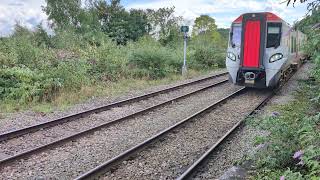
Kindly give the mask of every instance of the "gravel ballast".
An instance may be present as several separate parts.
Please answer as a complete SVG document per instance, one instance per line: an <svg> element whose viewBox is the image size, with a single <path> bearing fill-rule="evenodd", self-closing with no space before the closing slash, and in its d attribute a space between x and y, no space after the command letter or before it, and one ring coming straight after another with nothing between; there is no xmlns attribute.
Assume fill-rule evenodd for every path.
<svg viewBox="0 0 320 180"><path fill-rule="evenodd" d="M63 137L69 136L73 134L99 125L128 115L146 108L166 101L171 99L193 91L197 90L215 83L226 79L226 75L222 77L219 77L197 84L189 86L167 93L158 95L154 97L144 100L130 104L119 107L113 108L109 110L96 114L94 114L89 117L79 119L66 123L42 130L32 133L0 143L0 153L8 155L13 155L23 151L37 147L54 141Z"/></svg>
<svg viewBox="0 0 320 180"><path fill-rule="evenodd" d="M143 115L101 130L80 139L75 140L55 149L31 156L30 158L9 165L0 170L1 178L27 179L42 178L71 179L86 171L115 156L129 148L141 142L164 129L183 119L225 96L240 88L227 83L223 85L209 89L203 92L174 103Z"/></svg>
<svg viewBox="0 0 320 180"><path fill-rule="evenodd" d="M30 158L0 168L0 179L71 179L83 173L139 143L197 111L205 107L211 103L219 99L219 96L226 95L238 88L230 86L222 86L211 91L210 90L184 100L179 101L147 114L105 129L98 131L92 135L73 141L62 146L30 157ZM254 105L252 98L249 102L235 102L232 106L228 103L206 115L196 120L183 128L183 132L179 130L165 138L164 141L155 143L152 147L148 148L137 155L135 159L124 161L117 170L106 173L103 179L172 179L181 174L189 165L212 145L215 140L221 136L216 132L225 129L228 125L243 117L245 113L240 113L243 111L250 112L246 107L250 105ZM253 139L255 135L260 135L266 133L247 127L243 127L236 135L231 137L227 142L223 144L218 154L213 154L210 161L196 176L197 179L215 179L222 175L223 171L232 166L235 162L245 155L252 152L256 147L253 146ZM15 113L11 118L0 119L0 131L12 130L13 127L22 127L47 120L48 117L55 118L81 111L123 99L157 89L161 89L168 86L159 86L144 92L134 92L126 96L116 98L96 99L86 103L78 105L71 109L65 112L57 112L42 117L41 114L28 112L20 113ZM299 71L289 82L276 97L272 99L271 104L282 104L292 100L291 92L296 89L297 79L305 78L311 65L306 63ZM89 119L99 118L104 119L98 115L91 115ZM213 122L213 120L220 117L226 119L222 121ZM222 110L226 105L229 107L228 111ZM8 156L0 153L0 158ZM202 127L204 123L208 127ZM236 109L236 111L231 111L230 109ZM260 99L261 96L254 96ZM179 143L172 146L172 143ZM190 134L195 137L188 136Z"/></svg>
<svg viewBox="0 0 320 180"><path fill-rule="evenodd" d="M182 127L167 135L159 142L155 143L149 148L139 153L133 159L123 162L117 169L107 173L103 179L175 179L180 175L198 158L220 138L237 122L251 111L257 105L262 101L265 96L262 90L261 92L252 90L230 100L225 104L213 110L209 113L193 120Z"/></svg>
<svg viewBox="0 0 320 180"><path fill-rule="evenodd" d="M218 153L213 153L209 160L203 167L199 168L199 172L195 175L194 179L216 179L220 178L223 174L228 176L229 175L227 171L231 169L235 163L241 161L246 157L252 157L259 150L265 146L261 145L255 145L254 142L256 136L267 136L269 132L260 130L250 126L245 126L241 128L234 134L220 147ZM311 70L313 65L312 63L306 63L300 68L284 86L268 103L268 105L262 108L256 116L270 116L275 110L274 106L288 103L294 99L293 93L299 89L299 81L308 79Z"/></svg>
<svg viewBox="0 0 320 180"><path fill-rule="evenodd" d="M195 78L183 80L178 82L165 85L161 85L148 88L144 90L131 91L123 95L116 97L94 97L84 102L70 107L66 110L56 110L50 113L46 113L34 112L29 110L27 111L11 113L0 113L0 133L7 132L5 131L10 131L40 123L44 122L76 113L95 108L111 103L123 100L137 96L167 88L177 85L215 75L227 71L224 69L219 69L221 70L216 70L207 75L200 76Z"/></svg>
<svg viewBox="0 0 320 180"><path fill-rule="evenodd" d="M238 161L242 160L245 154L249 157L256 152L257 149L259 149L259 146L255 147L254 142L256 136L265 136L269 133L262 131L258 131L252 127L244 126L246 127L241 127L238 131L231 136L218 148L217 152L213 153L210 157L208 161L204 166L200 167L194 178L198 180L203 179L218 179L226 170L234 165Z"/></svg>

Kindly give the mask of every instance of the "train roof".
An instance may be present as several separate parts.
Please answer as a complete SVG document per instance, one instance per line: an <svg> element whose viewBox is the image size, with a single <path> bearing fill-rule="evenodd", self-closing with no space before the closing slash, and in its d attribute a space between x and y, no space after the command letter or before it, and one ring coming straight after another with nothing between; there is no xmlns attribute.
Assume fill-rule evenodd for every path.
<svg viewBox="0 0 320 180"><path fill-rule="evenodd" d="M282 19L278 16L273 13L269 12L259 12L259 14L266 14L267 16L267 21L278 21L280 22L285 20ZM243 18L244 13L243 15L242 13L242 15L240 15L237 19L232 22L234 23L241 23Z"/></svg>

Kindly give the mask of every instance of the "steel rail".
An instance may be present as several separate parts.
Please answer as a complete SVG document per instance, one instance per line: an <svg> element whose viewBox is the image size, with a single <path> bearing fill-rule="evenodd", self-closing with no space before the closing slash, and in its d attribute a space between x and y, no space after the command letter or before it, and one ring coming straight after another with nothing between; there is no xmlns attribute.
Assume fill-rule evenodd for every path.
<svg viewBox="0 0 320 180"><path fill-rule="evenodd" d="M260 110L273 96L277 94L286 83L292 78L295 73L295 71L293 71L289 76L285 82L283 83L277 88L273 90L270 93L266 98L249 113L245 118L238 122L222 137L208 150L195 162L180 176L176 179L178 180L182 180L191 179L194 174L199 167L207 160L210 156L229 136L237 131L241 126L247 118L255 114L257 110Z"/></svg>
<svg viewBox="0 0 320 180"><path fill-rule="evenodd" d="M227 74L227 72L224 72L219 74L207 77L197 80L190 82L185 83L168 88L157 91L142 95L133 97L106 105L96 108L80 112L80 113L73 114L49 121L41 123L27 127L2 133L1 135L0 133L0 142L3 141L20 136L24 135L25 134L33 132L60 124L61 124L81 118L83 118L95 113L103 112L112 108L117 107L149 98L157 95L175 90L180 88L198 83L212 79L218 77L223 76Z"/></svg>
<svg viewBox="0 0 320 180"><path fill-rule="evenodd" d="M22 152L4 159L0 160L0 167L5 165L16 160L24 158L33 154L35 154L43 151L50 148L58 146L60 144L62 144L89 134L99 130L110 126L114 124L119 123L123 121L143 114L146 112L150 111L168 104L174 101L185 98L192 95L211 88L228 82L228 80L227 79L216 83L191 92L185 94L158 104L130 114L124 117L119 118L109 122L104 123L95 127L76 133L67 137L62 138L47 144Z"/></svg>
<svg viewBox="0 0 320 180"><path fill-rule="evenodd" d="M231 128L230 128L228 132L224 134L224 136L219 139L214 145L210 147L210 149L205 152L202 156L187 169L182 175L177 178L177 180L181 180L190 179L201 165L207 160L210 156L222 143L226 141L226 139L238 129L243 123L246 119L256 113L256 111L260 109L273 97L275 93L273 92L272 92L259 104L247 115L243 119L239 121Z"/></svg>
<svg viewBox="0 0 320 180"><path fill-rule="evenodd" d="M203 109L194 114L171 126L150 138L139 144L129 149L115 157L103 163L96 167L81 175L76 178L76 180L92 179L96 177L97 177L122 161L129 158L129 157L145 148L149 144L154 142L165 135L169 133L173 130L179 127L189 121L207 112L239 94L244 92L247 88L244 87L223 98Z"/></svg>

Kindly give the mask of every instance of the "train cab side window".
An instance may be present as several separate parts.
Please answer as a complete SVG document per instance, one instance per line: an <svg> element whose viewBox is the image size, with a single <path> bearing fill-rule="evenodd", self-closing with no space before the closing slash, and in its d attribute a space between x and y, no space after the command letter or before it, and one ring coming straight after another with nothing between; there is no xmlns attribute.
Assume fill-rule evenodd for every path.
<svg viewBox="0 0 320 180"><path fill-rule="evenodd" d="M280 46L281 40L281 23L268 23L267 28L267 43L266 48L272 48L270 47L278 48L276 47Z"/></svg>
<svg viewBox="0 0 320 180"><path fill-rule="evenodd" d="M294 52L297 52L297 38L294 38Z"/></svg>
<svg viewBox="0 0 320 180"><path fill-rule="evenodd" d="M240 47L241 45L241 37L242 27L239 25L235 25L232 27L232 31L230 35L231 36L230 40L231 38L231 45L233 48L236 47Z"/></svg>

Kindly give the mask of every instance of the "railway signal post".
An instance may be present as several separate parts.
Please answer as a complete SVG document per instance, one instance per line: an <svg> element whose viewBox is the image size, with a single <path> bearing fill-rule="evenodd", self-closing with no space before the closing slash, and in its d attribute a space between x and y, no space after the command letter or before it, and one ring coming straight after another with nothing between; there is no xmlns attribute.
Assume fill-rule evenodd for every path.
<svg viewBox="0 0 320 180"><path fill-rule="evenodd" d="M184 57L182 69L182 74L183 76L187 74L187 70L186 59L187 43L189 28L189 26L181 26L181 32L185 33L184 34Z"/></svg>

